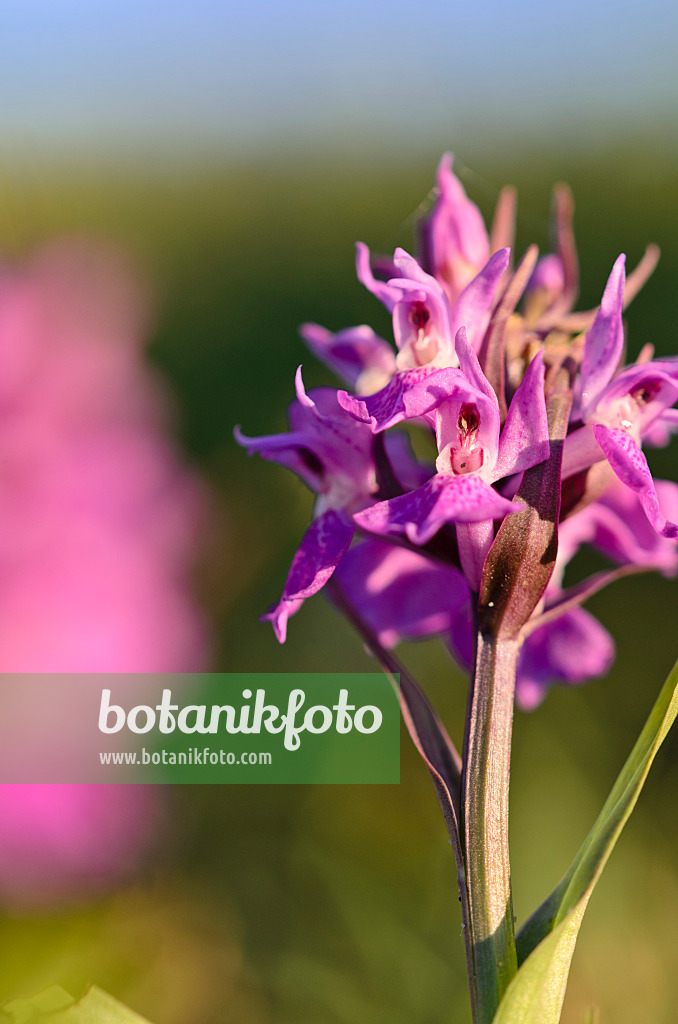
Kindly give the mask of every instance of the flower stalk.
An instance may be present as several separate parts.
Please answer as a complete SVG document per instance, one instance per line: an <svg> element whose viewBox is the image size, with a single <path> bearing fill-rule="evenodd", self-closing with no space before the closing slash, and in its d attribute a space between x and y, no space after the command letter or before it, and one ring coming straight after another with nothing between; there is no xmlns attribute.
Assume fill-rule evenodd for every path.
<svg viewBox="0 0 678 1024"><path fill-rule="evenodd" d="M490 1024L505 991L517 970L508 839L508 814L511 743L516 669L519 647L517 641L500 641L494 636L479 631L474 672L469 697L466 740L463 761L463 831L468 897L471 957L470 978L474 1024Z"/></svg>

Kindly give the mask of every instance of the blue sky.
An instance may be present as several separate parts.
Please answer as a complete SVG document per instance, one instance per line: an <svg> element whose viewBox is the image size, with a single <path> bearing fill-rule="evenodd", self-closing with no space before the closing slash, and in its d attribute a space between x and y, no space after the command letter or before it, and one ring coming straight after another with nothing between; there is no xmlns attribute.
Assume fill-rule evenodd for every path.
<svg viewBox="0 0 678 1024"><path fill-rule="evenodd" d="M454 0L309 2L305 0L254 0L250 3L129 0L24 0L0 7L0 133L5 145L101 147L214 146L236 152L275 143L349 136L408 137L412 145L461 126L479 132L499 126L536 131L585 121L593 133L615 126L642 124L676 109L678 96L675 54L678 49L678 5L660 1L575 0L554 2L480 0L462 4Z"/></svg>

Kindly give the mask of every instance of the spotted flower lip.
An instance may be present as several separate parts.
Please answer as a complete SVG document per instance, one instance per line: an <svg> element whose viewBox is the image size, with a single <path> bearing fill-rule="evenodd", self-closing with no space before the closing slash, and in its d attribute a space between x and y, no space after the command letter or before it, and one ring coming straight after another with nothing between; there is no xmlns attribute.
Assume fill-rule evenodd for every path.
<svg viewBox="0 0 678 1024"><path fill-rule="evenodd" d="M521 472L547 458L550 451L544 397L544 370L540 355L533 361L511 404L504 429L500 432L500 415L496 395L483 374L462 327L455 338L461 364L459 370L449 369L431 375L404 374L386 389L389 393L386 403L383 394L360 400L340 395L340 403L355 416L370 423L375 432L406 418L433 414L439 453L435 475L418 489L371 506L354 515L355 522L368 531L387 535L404 533L413 544L425 544L446 522L479 523L496 519L520 510L521 506L504 498L491 485L506 476ZM399 407L394 414L388 405Z"/></svg>
<svg viewBox="0 0 678 1024"><path fill-rule="evenodd" d="M394 256L394 266L399 275L385 283L373 278L369 260L369 250L361 243L357 244L356 267L359 280L392 312L394 335L398 352L396 363L397 369L405 369L432 363L439 365L454 365L455 360L449 303L442 287L434 278L424 272L415 259L402 249L397 249Z"/></svg>
<svg viewBox="0 0 678 1024"><path fill-rule="evenodd" d="M459 365L454 340L461 326L466 327L469 343L478 350L488 324L498 284L509 264L510 249L499 249L480 269L451 305L440 283L424 271L415 259L402 249L396 249L393 264L399 275L385 282L376 279L371 271L369 249L359 242L356 249L356 267L359 280L383 303L392 315L394 333L397 349L396 370L407 370L425 366L450 367Z"/></svg>

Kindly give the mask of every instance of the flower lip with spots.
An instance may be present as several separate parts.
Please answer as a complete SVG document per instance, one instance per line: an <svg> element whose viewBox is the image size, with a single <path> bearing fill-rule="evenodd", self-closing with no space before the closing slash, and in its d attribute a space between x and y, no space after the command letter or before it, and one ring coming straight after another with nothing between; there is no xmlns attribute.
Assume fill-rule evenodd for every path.
<svg viewBox="0 0 678 1024"><path fill-rule="evenodd" d="M425 544L445 523L472 524L488 522L520 510L521 506L502 497L491 485L504 477L523 471L548 457L549 447L544 394L544 371L540 355L532 362L511 404L504 428L500 433L500 416L496 395L484 375L462 327L455 338L461 369L446 369L430 375L403 374L389 386L392 393L400 389L400 396L384 403L382 394L361 400L340 393L339 403L359 419L370 422L375 433L401 420L426 414L434 420L439 453L434 476L416 490L373 505L354 515L355 522L366 531L388 535L404 533L413 544ZM491 531L486 530L480 545L484 552L491 540ZM479 552L475 565L482 562Z"/></svg>
<svg viewBox="0 0 678 1024"><path fill-rule="evenodd" d="M396 249L393 264L399 275L385 282L376 279L371 271L369 249L359 242L356 249L356 267L359 280L392 312L394 335L398 352L395 365L397 370L408 370L424 366L439 367L453 367L459 364L454 340L462 325L466 328L468 340L477 351L489 322L497 287L509 264L510 249L500 249L482 266L451 305L441 284L422 269L418 262L403 249Z"/></svg>

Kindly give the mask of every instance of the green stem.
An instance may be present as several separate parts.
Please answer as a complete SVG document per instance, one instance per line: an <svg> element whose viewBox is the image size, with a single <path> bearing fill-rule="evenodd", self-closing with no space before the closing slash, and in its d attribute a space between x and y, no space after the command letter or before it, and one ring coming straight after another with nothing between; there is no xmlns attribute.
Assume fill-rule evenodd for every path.
<svg viewBox="0 0 678 1024"><path fill-rule="evenodd" d="M505 991L517 970L508 844L508 808L511 740L516 667L519 645L515 640L501 640L479 632L477 644L476 661L470 696L464 759L463 796L463 828L469 913L471 960L471 999L474 1024L490 1024Z"/></svg>

